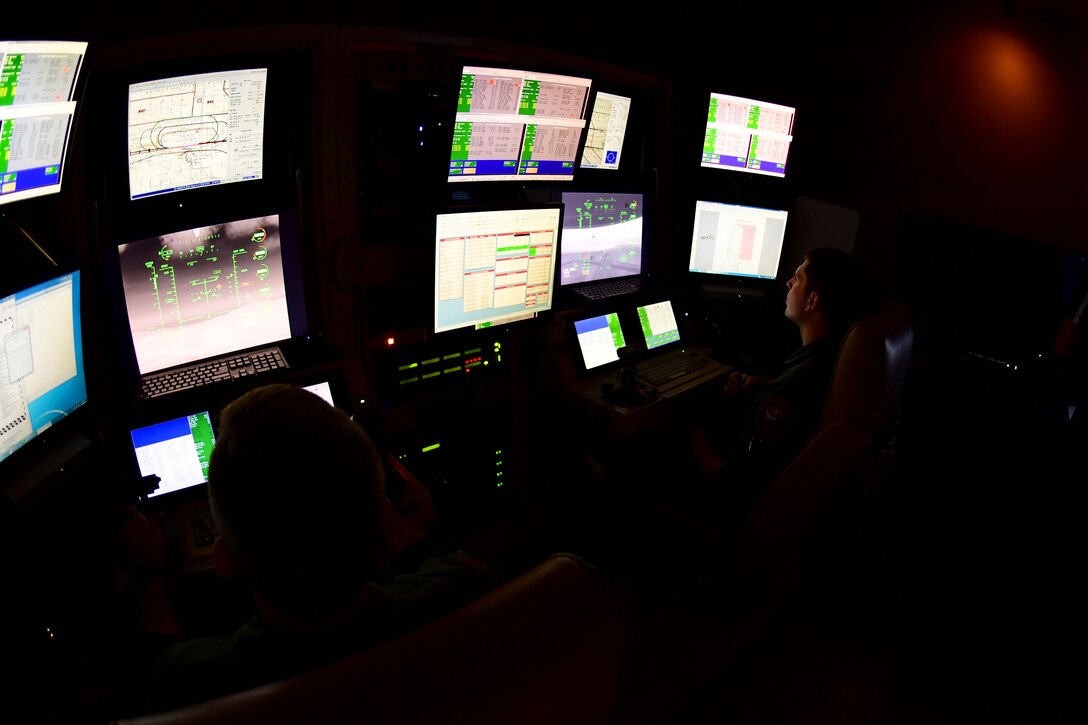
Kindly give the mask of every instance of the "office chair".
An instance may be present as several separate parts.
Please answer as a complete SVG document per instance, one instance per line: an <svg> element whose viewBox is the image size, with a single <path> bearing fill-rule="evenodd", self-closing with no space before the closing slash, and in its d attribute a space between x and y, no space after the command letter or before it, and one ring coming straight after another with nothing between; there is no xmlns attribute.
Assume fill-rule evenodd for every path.
<svg viewBox="0 0 1088 725"><path fill-rule="evenodd" d="M119 725L176 725L249 722L274 723L469 723L476 725L519 723L600 725L613 719L628 642L628 629L619 594L593 566L574 554L559 553L463 608L403 636L320 669L271 684L180 709L115 721Z"/></svg>
<svg viewBox="0 0 1088 725"><path fill-rule="evenodd" d="M782 470L753 506L732 545L732 553L746 577L768 592L777 589L779 597L794 587L806 562L819 551L816 544L842 522L836 515L856 516L877 493L894 459L899 407L913 352L913 323L910 309L893 299L851 326L843 339L820 421L805 448Z"/></svg>
<svg viewBox="0 0 1088 725"><path fill-rule="evenodd" d="M712 570L701 580L699 592L716 616L703 625L698 649L701 662L685 671L685 681L676 687L679 704L696 692L741 651L750 645L800 589L818 561L825 563L844 552L836 547L850 540L845 532L864 515L869 498L893 454L899 405L912 356L913 328L911 313L904 305L891 300L849 328L840 347L829 392L816 430L800 453L772 480L737 527L705 529L698 519L686 515L665 525L685 538L692 552L709 553Z"/></svg>

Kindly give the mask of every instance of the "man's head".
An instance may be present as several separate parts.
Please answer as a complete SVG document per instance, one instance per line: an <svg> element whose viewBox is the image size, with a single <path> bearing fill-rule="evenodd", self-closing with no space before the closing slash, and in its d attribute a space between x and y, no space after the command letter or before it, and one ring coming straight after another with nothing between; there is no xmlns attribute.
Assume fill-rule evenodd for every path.
<svg viewBox="0 0 1088 725"><path fill-rule="evenodd" d="M843 332L862 314L868 295L865 279L853 256L842 250L831 248L816 248L809 251L787 284L785 316L799 326L805 343L831 332Z"/></svg>
<svg viewBox="0 0 1088 725"><path fill-rule="evenodd" d="M209 468L209 499L226 555L255 592L279 612L299 621L322 621L349 610L378 571L381 550L380 507L384 491L384 466L370 438L348 415L307 390L288 384L271 384L247 392L221 410L219 435L212 452Z"/></svg>

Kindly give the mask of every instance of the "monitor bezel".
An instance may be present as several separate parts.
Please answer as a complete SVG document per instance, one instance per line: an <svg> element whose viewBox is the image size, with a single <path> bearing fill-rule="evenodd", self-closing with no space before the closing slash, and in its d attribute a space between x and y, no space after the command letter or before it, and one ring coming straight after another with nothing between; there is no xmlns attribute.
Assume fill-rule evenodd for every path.
<svg viewBox="0 0 1088 725"><path fill-rule="evenodd" d="M0 298L15 294L24 293L35 287L53 282L69 275L75 275L78 281L78 299L74 301L75 326L74 333L78 335L79 358L77 364L78 375L82 377L83 389L82 401L44 428L36 430L33 435L0 460L0 471L4 472L4 480L15 480L18 474L49 458L53 453L65 447L72 436L82 436L89 419L92 399L90 378L92 377L87 352L87 324L85 319L88 309L87 303L89 281L78 264L67 264L26 276L16 283L8 282L0 287Z"/></svg>
<svg viewBox="0 0 1088 725"><path fill-rule="evenodd" d="M656 222L655 189L650 179L643 175L622 174L608 177L594 177L588 180L583 179L571 186L558 187L552 190L551 200L564 204L564 220L568 211L562 197L566 194L582 192L586 193L611 192L627 194L634 193L642 194L643 208L641 258L641 270L638 274L628 275L611 279L622 279L634 277L653 278L652 262L653 226ZM600 280L595 280L562 284L560 279L563 244L561 239L556 265L555 286L561 295L568 296L574 293L581 287L596 284Z"/></svg>
<svg viewBox="0 0 1088 725"><path fill-rule="evenodd" d="M24 38L0 40L0 45L40 44L51 45L73 44L81 47L79 63L67 103L72 104L72 112L69 119L60 159L57 183L46 186L35 187L25 191L18 191L7 194L0 194L0 209L5 210L32 200L54 197L64 192L69 184L65 179L68 167L72 165L78 125L85 106L84 97L90 75L87 69L88 61L91 52L89 40L64 39Z"/></svg>
<svg viewBox="0 0 1088 725"><path fill-rule="evenodd" d="M787 209L778 206L749 203L741 203L735 200L714 199L712 195L704 195L692 200L687 227L687 256L683 268L689 276L705 287L719 285L735 286L738 290L746 288L757 289L776 284L782 273L782 265L794 215ZM711 203L728 207L736 207L785 214L785 221L775 274L770 276L748 275L692 269L691 262L694 243L695 227L698 216L697 211L700 202Z"/></svg>
<svg viewBox="0 0 1088 725"><path fill-rule="evenodd" d="M494 61L464 58L457 76L457 84L461 81L467 68L493 69L502 72L514 72L529 75L539 75L575 78L587 82L586 98L581 113L582 126L571 167L571 173L558 178L549 177L543 178L532 174L488 175L478 177L465 175L453 175L448 172L452 163L452 143L457 121L457 101L460 91L459 87L454 89L453 117L451 121L448 142L445 185L453 187L483 185L518 185L543 186L572 183L578 176L581 159L585 143L594 91L595 80L583 72L555 67L542 67L538 64L528 63L498 63ZM521 161L521 150L519 149L517 162Z"/></svg>
<svg viewBox="0 0 1088 725"><path fill-rule="evenodd" d="M147 239L162 234L171 234L201 227L277 214L280 224L280 240L284 279L290 325L290 341L306 340L318 333L314 321L320 319L314 312L308 293L309 274L304 263L304 231L301 226L298 213L293 209L243 208L239 206L232 217L220 218L217 212L206 212L180 227L159 227L153 231L144 231L138 236L113 240L102 246L102 279L110 313L109 328L113 336L114 362L122 380L132 384L141 377L131 332L124 291L119 250L122 245Z"/></svg>
<svg viewBox="0 0 1088 725"><path fill-rule="evenodd" d="M312 92L311 57L300 51L278 50L263 52L177 57L96 74L94 81L94 107L86 110L91 119L93 137L102 140L95 152L100 172L87 190L94 198L103 240L140 239L172 227L200 226L193 218L245 218L237 209L303 209L302 184L310 169L312 139L310 114L285 112L276 109L308 107L308 94ZM128 123L129 89L132 84L173 78L260 68L267 69L262 154L262 178L198 187L134 199L130 198L128 152Z"/></svg>
<svg viewBox="0 0 1088 725"><path fill-rule="evenodd" d="M491 329L501 329L516 325L530 325L544 316L550 315L557 308L555 278L555 267L562 242L562 221L564 210L561 202L547 201L530 201L523 198L515 199L508 198L489 202L472 202L442 205L434 211L432 227L432 316L428 323L431 334L445 338L455 335L473 335ZM438 239L437 224L438 216L448 214L513 211L550 209L558 212L556 235L551 274L549 278L550 290L547 306L525 317L506 317L495 320L486 328L477 327L481 321L439 328L438 321Z"/></svg>
<svg viewBox="0 0 1088 725"><path fill-rule="evenodd" d="M702 135L698 165L700 169L708 170L712 172L731 171L744 176L786 179L790 168L790 155L793 150L794 134L797 117L797 107L783 103L736 93L725 93L718 90L710 89L705 92L702 104L702 112L704 120L701 124ZM791 111L790 131L788 135L786 158L781 172L749 168L746 161L744 166L709 164L704 160L706 134L710 127L709 113L710 105L716 96L745 102L752 105L770 106ZM754 130L749 133L749 137L758 135ZM777 132L771 132L778 136Z"/></svg>

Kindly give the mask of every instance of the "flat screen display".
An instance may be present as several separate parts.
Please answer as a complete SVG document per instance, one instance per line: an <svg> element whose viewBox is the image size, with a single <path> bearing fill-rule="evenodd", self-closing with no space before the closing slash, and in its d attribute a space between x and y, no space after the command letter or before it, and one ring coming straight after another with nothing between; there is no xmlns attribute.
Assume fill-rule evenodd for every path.
<svg viewBox="0 0 1088 725"><path fill-rule="evenodd" d="M560 286L638 275L643 271L644 198L641 192L575 191L563 190L561 197L564 207L562 239L558 278Z"/></svg>
<svg viewBox="0 0 1088 725"><path fill-rule="evenodd" d="M76 270L0 297L0 461L6 458L87 403L87 395L81 327L81 295L80 272Z"/></svg>
<svg viewBox="0 0 1088 725"><path fill-rule="evenodd" d="M188 189L262 179L263 174L265 101L268 72L266 68L254 68L166 78L130 84L128 91L128 174L130 199L141 199Z"/></svg>
<svg viewBox="0 0 1088 725"><path fill-rule="evenodd" d="M707 113L701 166L714 169L725 169L755 174L785 177L787 158L793 138L795 108L729 95L711 93Z"/></svg>
<svg viewBox="0 0 1088 725"><path fill-rule="evenodd" d="M580 164L582 169L595 169L616 170L620 168L621 157L631 106L631 97L599 91L595 96Z"/></svg>
<svg viewBox="0 0 1088 725"><path fill-rule="evenodd" d="M76 87L88 45L84 42L54 41L0 41L0 205L59 192L68 160L76 110Z"/></svg>
<svg viewBox="0 0 1088 725"><path fill-rule="evenodd" d="M579 348L585 369L590 370L619 360L619 350L626 345L625 339L618 314L615 311L575 321L574 326Z"/></svg>
<svg viewBox="0 0 1088 725"><path fill-rule="evenodd" d="M118 245L118 255L127 319L138 370L142 374L267 344L277 343L297 336L298 315L291 310L287 273L299 274L294 262L286 261L284 239L294 231L281 222L281 215L271 215L225 222L172 232Z"/></svg>
<svg viewBox="0 0 1088 725"><path fill-rule="evenodd" d="M649 350L680 342L680 332L671 301L666 300L637 306L637 314L647 350Z"/></svg>
<svg viewBox="0 0 1088 725"><path fill-rule="evenodd" d="M586 116L591 80L587 78L500 68L464 66L461 78L448 173L449 182L518 180L525 181L572 181L586 125Z"/></svg>
<svg viewBox="0 0 1088 725"><path fill-rule="evenodd" d="M696 205L689 261L689 272L738 277L745 277L772 280L777 277L784 244L788 212L781 210L697 200Z"/></svg>
<svg viewBox="0 0 1088 725"><path fill-rule="evenodd" d="M479 329L533 317L552 308L555 261L560 237L561 205L439 213L436 219L434 289L435 311L435 333L462 328Z"/></svg>
<svg viewBox="0 0 1088 725"><path fill-rule="evenodd" d="M206 483L211 453L214 446L214 436L211 418L208 410L197 413L179 417L131 430L130 434L141 477L155 475L160 479L157 489L148 494L148 499Z"/></svg>

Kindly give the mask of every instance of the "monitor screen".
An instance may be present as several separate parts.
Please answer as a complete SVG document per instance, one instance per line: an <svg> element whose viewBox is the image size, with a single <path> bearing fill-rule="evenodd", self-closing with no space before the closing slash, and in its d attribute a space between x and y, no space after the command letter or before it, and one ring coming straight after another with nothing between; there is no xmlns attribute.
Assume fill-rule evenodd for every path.
<svg viewBox="0 0 1088 725"><path fill-rule="evenodd" d="M294 257L297 252L296 230L288 215L274 214L181 230L118 245L120 279L136 365L141 374L305 335L305 305L294 285L299 284L300 271Z"/></svg>
<svg viewBox="0 0 1088 725"><path fill-rule="evenodd" d="M6 458L86 403L87 397L82 341L80 272L75 270L0 298L0 439L0 461Z"/></svg>
<svg viewBox="0 0 1088 725"><path fill-rule="evenodd" d="M595 96L579 168L588 169L618 170L631 106L631 97L599 91Z"/></svg>
<svg viewBox="0 0 1088 725"><path fill-rule="evenodd" d="M206 483L211 453L215 443L211 417L207 410L198 413L179 417L131 430L130 435L139 470L141 476L157 475L160 480L156 489L148 494L148 499Z"/></svg>
<svg viewBox="0 0 1088 725"><path fill-rule="evenodd" d="M559 285L565 285L637 275L642 273L644 220L644 196L639 192L565 191L561 195L564 208L561 251L559 265Z"/></svg>
<svg viewBox="0 0 1088 725"><path fill-rule="evenodd" d="M128 90L128 171L130 199L145 198L193 188L262 179L267 68L253 68L173 77L130 84Z"/></svg>
<svg viewBox="0 0 1088 725"><path fill-rule="evenodd" d="M690 272L774 280L777 276L783 248L788 215L787 211L698 200L696 204L689 263Z"/></svg>
<svg viewBox="0 0 1088 725"><path fill-rule="evenodd" d="M515 208L439 213L436 220L435 272L434 276L435 332L471 327L477 329L533 317L552 307L555 260L560 234L561 205L541 205Z"/></svg>
<svg viewBox="0 0 1088 725"><path fill-rule="evenodd" d="M570 181L573 177L578 151L583 139L591 80L587 78L507 69L465 66L461 76L448 173L449 182L513 180Z"/></svg>
<svg viewBox="0 0 1088 725"><path fill-rule="evenodd" d="M626 345L625 339L618 314L614 312L607 313L575 321L574 326L579 348L585 369L593 369L619 360L619 350Z"/></svg>
<svg viewBox="0 0 1088 725"><path fill-rule="evenodd" d="M54 41L0 41L0 204L57 193L61 190L63 173L67 164L76 108L76 86L88 45L84 42Z"/></svg>
<svg viewBox="0 0 1088 725"><path fill-rule="evenodd" d="M707 117L701 166L706 168L725 169L779 177L785 177L787 157L792 140L795 108L734 96L711 93Z"/></svg>
<svg viewBox="0 0 1088 725"><path fill-rule="evenodd" d="M322 381L301 387L319 396L330 405L334 406L336 405L332 390L331 385L328 381Z"/></svg>
<svg viewBox="0 0 1088 725"><path fill-rule="evenodd" d="M671 301L665 300L637 306L637 314L647 350L650 350L681 341L680 332Z"/></svg>

